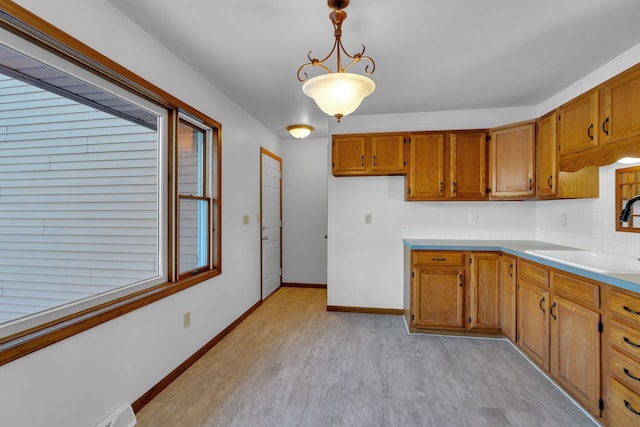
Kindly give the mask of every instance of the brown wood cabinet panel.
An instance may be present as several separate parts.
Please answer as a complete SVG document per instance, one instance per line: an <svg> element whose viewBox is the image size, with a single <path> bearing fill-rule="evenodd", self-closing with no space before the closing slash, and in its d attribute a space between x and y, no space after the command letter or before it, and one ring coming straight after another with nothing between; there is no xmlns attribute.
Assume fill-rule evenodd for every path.
<svg viewBox="0 0 640 427"><path fill-rule="evenodd" d="M423 134L412 134L410 138L409 170L406 181L406 200L437 200L445 198L445 133L425 133Z"/></svg>
<svg viewBox="0 0 640 427"><path fill-rule="evenodd" d="M640 331L640 296L636 294L634 295L624 293L614 289L611 289L609 293L609 305L611 318L619 322L624 323Z"/></svg>
<svg viewBox="0 0 640 427"><path fill-rule="evenodd" d="M486 145L486 133L483 131L469 131L467 132L455 132L449 134L449 142L450 146L449 153L450 158L449 165L449 189L451 198L461 200L487 200Z"/></svg>
<svg viewBox="0 0 640 427"><path fill-rule="evenodd" d="M598 308L600 307L600 287L598 283L585 280L553 271L551 278L551 286L556 293L589 307Z"/></svg>
<svg viewBox="0 0 640 427"><path fill-rule="evenodd" d="M517 268L516 258L502 254L500 260L500 295L501 299L500 312L500 326L503 332L512 342L516 342L516 316L517 286L516 282Z"/></svg>
<svg viewBox="0 0 640 427"><path fill-rule="evenodd" d="M465 252L455 251L412 251L413 263L415 265L451 266L464 266L466 255L465 257Z"/></svg>
<svg viewBox="0 0 640 427"><path fill-rule="evenodd" d="M553 297L549 313L551 317L550 372L559 383L582 405L591 413L600 416L599 401L601 395L600 370L600 334L599 330L600 314L562 297L557 295Z"/></svg>
<svg viewBox="0 0 640 427"><path fill-rule="evenodd" d="M633 392L616 380L612 378L610 381L610 402L609 427L627 427L640 425L640 396Z"/></svg>
<svg viewBox="0 0 640 427"><path fill-rule="evenodd" d="M344 135L342 136L334 136L332 142L332 172L334 175L347 174L361 174L365 172L367 167L365 162L366 152L366 136L362 135Z"/></svg>
<svg viewBox="0 0 640 427"><path fill-rule="evenodd" d="M411 326L415 327L460 329L464 327L463 313L464 309L464 292L465 270L461 268L448 268L422 267L414 269L413 280L412 322Z"/></svg>
<svg viewBox="0 0 640 427"><path fill-rule="evenodd" d="M633 136L640 135L640 68L636 67L615 77L601 86L600 91L601 100L600 123L599 129L601 141L604 143L612 142Z"/></svg>
<svg viewBox="0 0 640 427"><path fill-rule="evenodd" d="M609 373L636 393L640 394L640 361L628 357L616 351L611 351L609 357Z"/></svg>
<svg viewBox="0 0 640 427"><path fill-rule="evenodd" d="M535 196L536 192L535 171L536 159L535 122L530 122L495 129L491 129L491 137L489 145L490 157L490 185L491 191L490 195L492 199L521 199Z"/></svg>
<svg viewBox="0 0 640 427"><path fill-rule="evenodd" d="M551 304L549 302L549 292L545 289L522 280L518 279L518 288L517 293L518 299L517 306L518 336L517 340L520 348L537 364L545 370L549 370L549 319L548 310Z"/></svg>
<svg viewBox="0 0 640 427"><path fill-rule="evenodd" d="M537 194L539 199L551 198L555 198L557 193L558 163L557 123L557 112L554 111L544 116L537 121Z"/></svg>
<svg viewBox="0 0 640 427"><path fill-rule="evenodd" d="M518 263L518 279L527 281L538 286L545 287L549 287L549 271L548 269L521 259Z"/></svg>
<svg viewBox="0 0 640 427"><path fill-rule="evenodd" d="M621 352L626 354L631 357L640 360L640 331L636 329L625 326L616 322L610 322L609 333L609 344L614 348Z"/></svg>
<svg viewBox="0 0 640 427"><path fill-rule="evenodd" d="M468 313L468 326L471 331L475 329L500 331L500 254L487 252L479 252L471 254L471 277L469 291L470 302Z"/></svg>
<svg viewBox="0 0 640 427"><path fill-rule="evenodd" d="M559 108L559 133L560 155L578 152L590 148L598 146L598 131L596 123L598 122L598 91L595 89L576 98Z"/></svg>
<svg viewBox="0 0 640 427"><path fill-rule="evenodd" d="M406 173L405 144L406 135L398 133L384 133L382 134L368 134L334 135L332 139L332 172L334 176L365 176L388 175L401 175Z"/></svg>
<svg viewBox="0 0 640 427"><path fill-rule="evenodd" d="M371 163L371 171L375 173L394 174L401 174L406 172L405 153L405 135L399 134L391 134L387 135L371 135L370 139L371 155L370 159Z"/></svg>

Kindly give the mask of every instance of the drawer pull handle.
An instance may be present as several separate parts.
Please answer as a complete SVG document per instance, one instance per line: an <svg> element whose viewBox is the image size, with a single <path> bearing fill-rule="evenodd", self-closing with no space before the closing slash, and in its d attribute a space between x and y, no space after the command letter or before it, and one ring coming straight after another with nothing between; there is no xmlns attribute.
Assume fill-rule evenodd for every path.
<svg viewBox="0 0 640 427"><path fill-rule="evenodd" d="M640 344L637 344L633 342L629 339L627 337L623 337L624 342L630 345L635 347L640 348Z"/></svg>
<svg viewBox="0 0 640 427"><path fill-rule="evenodd" d="M446 258L432 258L432 261L446 261Z"/></svg>
<svg viewBox="0 0 640 427"><path fill-rule="evenodd" d="M539 307L543 314L544 312L545 314L545 308L544 310L543 304L545 301L545 297L543 296L539 303Z"/></svg>
<svg viewBox="0 0 640 427"><path fill-rule="evenodd" d="M631 374L629 370L627 368L623 368L623 372L626 373L624 374L634 380L639 381L640 381L640 378L637 377Z"/></svg>
<svg viewBox="0 0 640 427"><path fill-rule="evenodd" d="M627 306L625 306L627 305L623 306L623 309L628 312L635 315L640 315L640 312L633 310Z"/></svg>
<svg viewBox="0 0 640 427"><path fill-rule="evenodd" d="M640 416L640 412L636 411L630 404L627 400L624 400L625 407L630 411L635 414Z"/></svg>
<svg viewBox="0 0 640 427"><path fill-rule="evenodd" d="M509 276L512 277L513 277L513 264L510 264L508 271Z"/></svg>
<svg viewBox="0 0 640 427"><path fill-rule="evenodd" d="M553 310L556 306L557 305L555 301L550 308L550 313L554 320L557 320L557 318L556 314L554 314Z"/></svg>

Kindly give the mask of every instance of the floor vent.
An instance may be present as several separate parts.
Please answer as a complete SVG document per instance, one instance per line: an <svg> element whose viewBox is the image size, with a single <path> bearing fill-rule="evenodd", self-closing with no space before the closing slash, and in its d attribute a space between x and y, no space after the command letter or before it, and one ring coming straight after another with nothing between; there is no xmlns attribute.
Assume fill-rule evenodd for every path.
<svg viewBox="0 0 640 427"><path fill-rule="evenodd" d="M130 404L126 404L121 407L105 418L94 427L132 427L136 425L137 421L134 413Z"/></svg>

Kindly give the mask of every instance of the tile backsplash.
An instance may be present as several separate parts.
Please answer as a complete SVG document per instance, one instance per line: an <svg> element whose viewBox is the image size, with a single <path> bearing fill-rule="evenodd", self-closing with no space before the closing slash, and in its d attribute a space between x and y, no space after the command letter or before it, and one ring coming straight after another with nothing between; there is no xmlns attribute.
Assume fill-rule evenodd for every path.
<svg viewBox="0 0 640 427"><path fill-rule="evenodd" d="M615 198L615 170L629 165L614 164L600 168L600 197L596 199L576 200L541 201L537 203L537 216L536 239L585 249L640 257L640 233L620 232L616 231ZM558 218L563 214L567 216L568 224L563 226ZM573 219L581 223L578 227L570 227Z"/></svg>

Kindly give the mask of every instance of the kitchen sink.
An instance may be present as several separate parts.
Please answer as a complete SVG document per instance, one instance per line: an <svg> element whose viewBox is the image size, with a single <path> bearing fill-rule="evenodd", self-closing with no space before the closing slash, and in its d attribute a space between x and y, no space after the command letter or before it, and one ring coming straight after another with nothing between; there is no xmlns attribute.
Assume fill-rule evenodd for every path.
<svg viewBox="0 0 640 427"><path fill-rule="evenodd" d="M614 254L603 252L598 252L578 250L527 250L526 253L540 257L549 260L587 270L599 273L635 273L640 274L640 259L634 257Z"/></svg>

